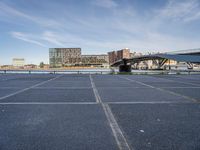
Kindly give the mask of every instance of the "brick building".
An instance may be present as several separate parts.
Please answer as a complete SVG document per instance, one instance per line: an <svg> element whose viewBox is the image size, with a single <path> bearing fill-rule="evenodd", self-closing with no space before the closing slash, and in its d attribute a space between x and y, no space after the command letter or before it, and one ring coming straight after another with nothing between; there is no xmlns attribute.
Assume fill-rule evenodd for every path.
<svg viewBox="0 0 200 150"><path fill-rule="evenodd" d="M130 49L126 48L121 50L116 51L108 52L109 62L109 64L111 64L121 59L127 58L131 58L129 57L131 56Z"/></svg>

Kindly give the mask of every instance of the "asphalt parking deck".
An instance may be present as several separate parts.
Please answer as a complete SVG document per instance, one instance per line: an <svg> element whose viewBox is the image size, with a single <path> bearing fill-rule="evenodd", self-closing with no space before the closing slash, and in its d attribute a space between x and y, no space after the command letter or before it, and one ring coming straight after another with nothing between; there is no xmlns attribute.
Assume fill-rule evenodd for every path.
<svg viewBox="0 0 200 150"><path fill-rule="evenodd" d="M190 150L195 150L200 149L200 142L199 144L200 136L200 104L141 104L129 105L125 104L123 105L111 105L112 110L118 122L122 128L125 136L132 147L139 150Z"/></svg>
<svg viewBox="0 0 200 150"><path fill-rule="evenodd" d="M27 74L0 74L0 149L5 150L65 150L91 150L131 150L195 150L200 149L200 93L200 75L85 75L81 74L77 75Z"/></svg>
<svg viewBox="0 0 200 150"><path fill-rule="evenodd" d="M96 149L100 150L105 149L113 150L117 149L116 143L103 111L98 105L11 105L0 105L1 112L0 123L0 140L0 148L3 150L11 150L15 149L24 150L63 150L65 149L70 150L85 149L83 150L92 149Z"/></svg>
<svg viewBox="0 0 200 150"><path fill-rule="evenodd" d="M95 97L93 92L92 89L50 89L46 88L48 89L31 89L16 95L14 95L8 98L1 100L3 102L96 102Z"/></svg>

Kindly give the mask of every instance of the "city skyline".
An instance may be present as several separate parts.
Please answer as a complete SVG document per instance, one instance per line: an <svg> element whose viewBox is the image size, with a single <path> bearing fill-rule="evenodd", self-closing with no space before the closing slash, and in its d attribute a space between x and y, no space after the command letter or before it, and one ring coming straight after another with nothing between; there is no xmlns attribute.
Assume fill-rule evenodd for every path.
<svg viewBox="0 0 200 150"><path fill-rule="evenodd" d="M107 53L108 51L121 49L127 47L134 51L141 52L145 52L151 50L160 52L185 49L199 48L200 35L198 35L200 22L200 2L197 0L138 0L83 0L66 0L68 1L61 0L58 2L51 0L38 1L38 0L27 1L21 0L16 1L8 0L2 0L0 3L0 30L1 34L0 39L0 51L4 54L0 56L0 64L10 64L13 57L14 58L25 58L29 63L38 64L42 61L48 64L48 48L53 47L81 47L84 54L100 54Z"/></svg>

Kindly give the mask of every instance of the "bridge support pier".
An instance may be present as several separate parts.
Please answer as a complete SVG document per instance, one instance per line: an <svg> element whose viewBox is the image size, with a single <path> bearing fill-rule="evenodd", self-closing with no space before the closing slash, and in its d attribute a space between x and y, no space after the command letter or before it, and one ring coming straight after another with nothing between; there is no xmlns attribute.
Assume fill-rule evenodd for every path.
<svg viewBox="0 0 200 150"><path fill-rule="evenodd" d="M119 72L131 72L131 65L120 65L119 68Z"/></svg>
<svg viewBox="0 0 200 150"><path fill-rule="evenodd" d="M123 64L119 66L119 72L125 72L130 73L131 71L131 65L127 64L127 59L123 59Z"/></svg>

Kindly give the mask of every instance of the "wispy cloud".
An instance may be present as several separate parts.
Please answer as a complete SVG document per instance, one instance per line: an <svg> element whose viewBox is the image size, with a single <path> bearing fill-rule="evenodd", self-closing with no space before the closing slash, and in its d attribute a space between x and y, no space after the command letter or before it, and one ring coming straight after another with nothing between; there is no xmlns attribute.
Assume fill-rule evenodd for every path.
<svg viewBox="0 0 200 150"><path fill-rule="evenodd" d="M199 7L200 5L200 1L198 0L168 0L168 2L166 6L157 12L158 13L160 14L158 15L164 19L171 19L176 21L180 21L181 20L185 22L193 21L195 20L199 20L200 18L200 11Z"/></svg>
<svg viewBox="0 0 200 150"><path fill-rule="evenodd" d="M49 31L45 31L42 35L42 39L45 40L50 43L54 44L58 46L65 46L63 41L59 39L61 38L59 37L54 33Z"/></svg>
<svg viewBox="0 0 200 150"><path fill-rule="evenodd" d="M187 18L185 18L185 21L188 22L198 20L200 20L200 10L198 11L194 14Z"/></svg>
<svg viewBox="0 0 200 150"><path fill-rule="evenodd" d="M85 41L82 39L73 35L69 34L62 34L57 32L49 31L45 31L41 33L33 33L15 32L10 32L10 35L14 38L33 44L35 44L42 47L46 47L50 46L59 47L76 46L80 44L83 44Z"/></svg>
<svg viewBox="0 0 200 150"><path fill-rule="evenodd" d="M46 45L40 42L33 39L31 39L31 36L27 34L19 32L11 32L11 34L10 32L11 36L17 39L30 43L38 45L44 47L48 47Z"/></svg>
<svg viewBox="0 0 200 150"><path fill-rule="evenodd" d="M114 8L118 6L118 4L113 0L93 0L92 3L93 4L100 7L107 8Z"/></svg>
<svg viewBox="0 0 200 150"><path fill-rule="evenodd" d="M11 17L15 18L16 17L28 20L33 22L39 25L47 27L61 27L61 23L60 25L57 21L45 18L33 16L34 15L30 15L24 12L10 6L2 2L0 2L0 14Z"/></svg>
<svg viewBox="0 0 200 150"><path fill-rule="evenodd" d="M198 20L200 16L199 8L199 2L196 0L182 1L168 0L168 3L156 12L158 15L159 12L158 20L164 22L163 25L154 22L158 21L154 18L155 12L149 12L148 16L143 15L142 18L133 5L124 5L123 7L119 1L109 0L95 0L91 1L93 6L89 6L94 8L94 5L100 7L111 9L104 18L96 17L96 12L85 15L73 13L67 11L55 20L50 20L42 15L38 16L33 16L13 7L0 3L0 9L2 9L10 15L23 18L43 26L42 28L34 28L37 32L33 33L32 30L23 32L23 30L24 29L14 31L22 31L22 32L12 32L12 37L34 44L44 47L46 46L51 47L81 47L85 50L90 49L96 49L108 51L111 49L119 49L124 47L128 47L134 50L140 49L147 50L153 50L157 49L161 50L181 49L199 47L199 39L190 38L183 39L184 31L179 35L174 36L174 31L167 33L163 33L162 29L160 30L160 26L166 27L165 22L168 19L188 21L194 20ZM55 25L56 28L49 28L44 26L56 24L58 22L63 26L59 27ZM120 4L121 10L116 9ZM51 16L50 9L47 15ZM54 14L61 15L59 11ZM30 26L26 26L28 30Z"/></svg>

